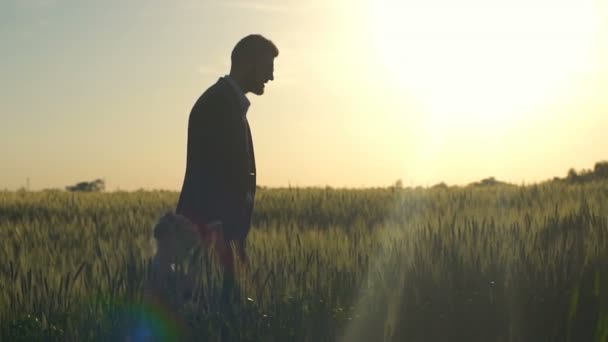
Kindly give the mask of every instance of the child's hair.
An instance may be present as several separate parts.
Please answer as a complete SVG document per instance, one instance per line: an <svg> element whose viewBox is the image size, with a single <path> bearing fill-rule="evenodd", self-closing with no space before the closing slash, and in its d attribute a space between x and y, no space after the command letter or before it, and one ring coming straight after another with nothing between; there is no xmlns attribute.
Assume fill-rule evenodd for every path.
<svg viewBox="0 0 608 342"><path fill-rule="evenodd" d="M169 211L162 216L154 227L153 235L155 240L155 253L161 245L170 246L179 250L172 251L180 255L185 254L200 243L200 235L196 225L187 218L185 216Z"/></svg>

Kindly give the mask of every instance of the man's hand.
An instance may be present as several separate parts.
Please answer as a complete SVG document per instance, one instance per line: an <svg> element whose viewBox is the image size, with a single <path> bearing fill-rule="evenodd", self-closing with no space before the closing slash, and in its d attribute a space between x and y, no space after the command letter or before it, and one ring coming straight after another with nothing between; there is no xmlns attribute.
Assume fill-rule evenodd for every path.
<svg viewBox="0 0 608 342"><path fill-rule="evenodd" d="M249 205L253 204L253 199L254 201L253 194L251 192L247 192L246 195L246 196L245 200L247 205Z"/></svg>
<svg viewBox="0 0 608 342"><path fill-rule="evenodd" d="M214 220L206 224L208 228L211 232L218 232L223 231L223 225L222 221L218 220Z"/></svg>

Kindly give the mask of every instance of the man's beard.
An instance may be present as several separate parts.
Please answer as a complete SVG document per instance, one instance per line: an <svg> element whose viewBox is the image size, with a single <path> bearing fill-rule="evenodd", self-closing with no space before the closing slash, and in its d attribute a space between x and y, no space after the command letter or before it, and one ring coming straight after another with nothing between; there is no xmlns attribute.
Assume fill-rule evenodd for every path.
<svg viewBox="0 0 608 342"><path fill-rule="evenodd" d="M265 94L264 93L264 91L265 87L263 83L259 85L257 85L251 90L254 94L259 95Z"/></svg>

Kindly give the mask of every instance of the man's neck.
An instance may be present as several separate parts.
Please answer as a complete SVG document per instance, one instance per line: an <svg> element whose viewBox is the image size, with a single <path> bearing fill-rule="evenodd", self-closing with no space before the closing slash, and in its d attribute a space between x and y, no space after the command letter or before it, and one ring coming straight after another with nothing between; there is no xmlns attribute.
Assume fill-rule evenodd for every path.
<svg viewBox="0 0 608 342"><path fill-rule="evenodd" d="M250 103L248 99L245 95L246 93L243 89L239 84L237 79L230 75L227 75L226 79L229 84L230 82L230 87L234 89L233 90L235 94L238 98L238 100L243 111L242 115L246 115L248 109L250 105Z"/></svg>
<svg viewBox="0 0 608 342"><path fill-rule="evenodd" d="M233 79L240 88L245 96L249 91L249 90L244 87L245 82L243 82L243 78L238 75L238 74L234 72L230 72L228 76Z"/></svg>

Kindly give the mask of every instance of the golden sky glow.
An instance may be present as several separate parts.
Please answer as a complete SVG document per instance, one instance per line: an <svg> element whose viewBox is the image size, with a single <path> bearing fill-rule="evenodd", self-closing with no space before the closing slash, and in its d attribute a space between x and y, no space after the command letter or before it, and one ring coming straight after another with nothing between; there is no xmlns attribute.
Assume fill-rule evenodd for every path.
<svg viewBox="0 0 608 342"><path fill-rule="evenodd" d="M385 186L401 177L406 185L431 185L441 181L451 184L464 184L490 176L517 183L532 182L565 175L568 168L591 168L594 162L608 158L608 96L608 4L590 0L487 0L261 1L131 1L108 1L93 5L64 0L10 1L0 4L0 36L11 53L0 61L3 92L0 96L0 188L14 189L24 184L29 176L32 188L62 187L83 180L105 177L110 190L146 188L180 189L184 170L187 116L198 95L229 69L229 52L238 39L251 32L262 33L274 41L282 52L276 62L275 81L268 85L264 96L249 95L252 105L249 115L255 141L260 184L274 186L292 185Z"/></svg>

